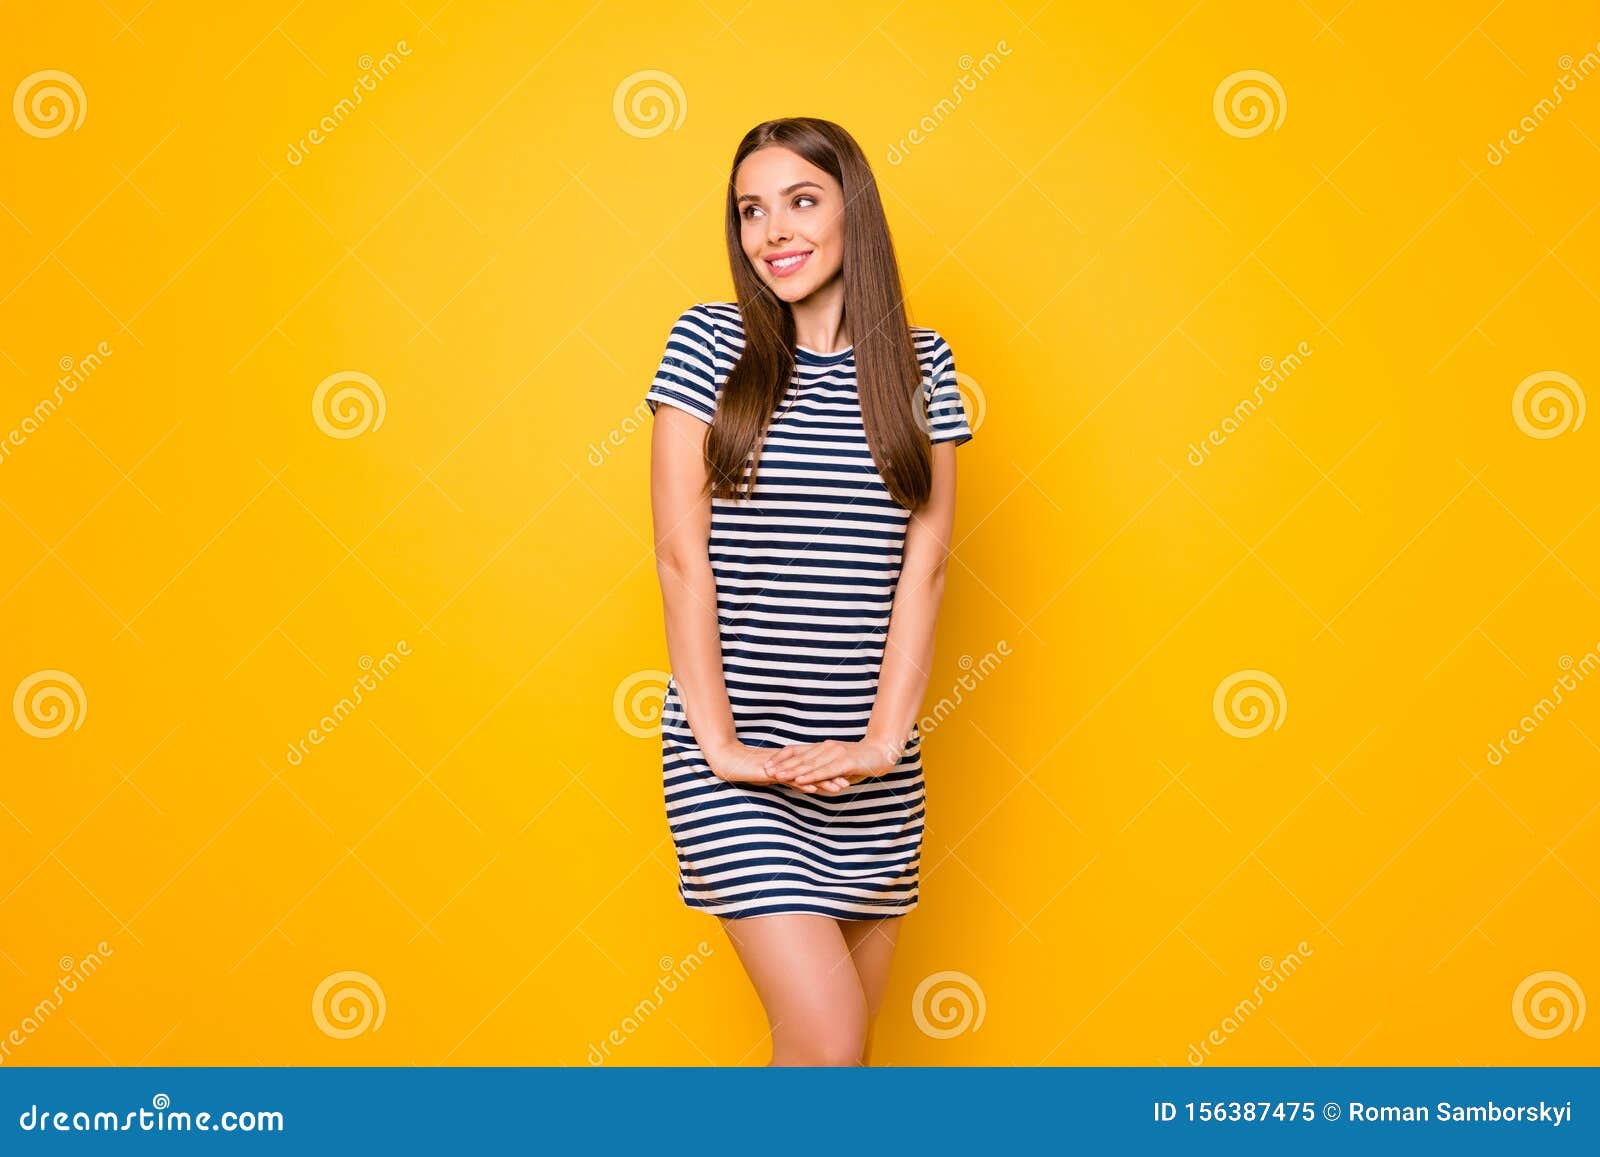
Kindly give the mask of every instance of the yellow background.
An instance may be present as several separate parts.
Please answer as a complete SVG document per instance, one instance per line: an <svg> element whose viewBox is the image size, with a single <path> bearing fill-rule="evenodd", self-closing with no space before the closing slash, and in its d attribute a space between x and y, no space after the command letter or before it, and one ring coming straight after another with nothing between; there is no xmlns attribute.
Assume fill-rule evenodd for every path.
<svg viewBox="0 0 1600 1157"><path fill-rule="evenodd" d="M927 739L930 808L919 910L908 919L873 1058L884 1063L1179 1064L1301 940L1312 954L1214 1050L1215 1064L1596 1063L1597 1025L1535 1040L1511 1010L1518 984L1546 969L1598 993L1600 686L1583 686L1497 768L1484 755L1600 637L1595 419L1556 438L1532 438L1512 419L1512 392L1528 375L1559 370L1593 392L1600 299L1600 77L1587 77L1497 166L1485 155L1600 38L1589 5L1196 4L759 4L189 3L112 0L0 10L3 93L41 69L70 72L86 94L82 126L47 138L0 117L0 437L102 340L114 353L0 465L0 683L59 668L83 686L81 726L49 740L0 727L0 1035L20 1025L72 961L106 940L114 954L6 1063L582 1064L703 939L705 965L611 1050L611 1063L762 1063L766 1025L716 922L677 901L655 737L628 734L617 689L668 666L650 545L644 394L678 310L731 295L720 233L725 168L743 131L778 114L836 119L863 143L883 189L915 321L941 330L986 412L960 463L959 527L928 706L1003 639L1012 652ZM383 425L356 438L328 437L310 412L317 383L350 369L372 375L387 399ZM380 1027L336 1040L311 1015L318 983L345 969L370 975L386 999ZM1256 668L1280 682L1281 727L1245 740L1219 726L1212 695L1230 673ZM1283 123L1251 138L1222 131L1212 93L1240 69L1268 71L1284 91ZM983 995L984 1021L945 1040L918 1028L912 994L936 971L962 972ZM650 136L625 132L612 107L619 83L651 69L681 85L681 125ZM413 653L298 767L285 752L401 639ZM1302 341L1314 352L1199 468L1185 454ZM298 166L286 154L400 40L411 52ZM999 65L939 112L974 57ZM934 127L894 165L888 151L926 117Z"/></svg>

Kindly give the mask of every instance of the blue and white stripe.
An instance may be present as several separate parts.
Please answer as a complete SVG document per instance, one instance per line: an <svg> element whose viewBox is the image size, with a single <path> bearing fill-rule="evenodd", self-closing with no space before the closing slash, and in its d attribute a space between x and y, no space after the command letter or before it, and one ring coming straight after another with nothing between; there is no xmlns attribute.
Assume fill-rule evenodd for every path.
<svg viewBox="0 0 1600 1157"><path fill-rule="evenodd" d="M862 423L852 349L826 355L799 347L791 385L767 432L754 495L748 500L713 499L709 554L715 578L724 675L737 733L750 746L863 738L876 694L909 513L893 501L873 461ZM914 728L896 768L835 795L808 794L786 785L732 784L710 773L689 726L673 679L669 679L662 714L664 796L679 863L679 894L687 905L729 918L802 911L853 920L902 915L916 907L925 803L919 732ZM710 423L722 387L744 344L737 303L693 304L674 323L659 369L646 396L652 413L664 402ZM967 442L971 437L948 343L932 328L912 326L933 441Z"/></svg>

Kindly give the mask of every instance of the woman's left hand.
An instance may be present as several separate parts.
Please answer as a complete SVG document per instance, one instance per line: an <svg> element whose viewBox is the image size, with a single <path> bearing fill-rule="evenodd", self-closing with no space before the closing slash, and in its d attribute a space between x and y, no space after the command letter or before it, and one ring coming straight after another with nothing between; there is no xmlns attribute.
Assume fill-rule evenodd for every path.
<svg viewBox="0 0 1600 1157"><path fill-rule="evenodd" d="M766 763L767 774L774 780L794 786L813 783L819 792L834 794L862 780L884 774L898 764L902 751L896 746L867 741L847 741L827 740L818 743L789 745L775 750Z"/></svg>

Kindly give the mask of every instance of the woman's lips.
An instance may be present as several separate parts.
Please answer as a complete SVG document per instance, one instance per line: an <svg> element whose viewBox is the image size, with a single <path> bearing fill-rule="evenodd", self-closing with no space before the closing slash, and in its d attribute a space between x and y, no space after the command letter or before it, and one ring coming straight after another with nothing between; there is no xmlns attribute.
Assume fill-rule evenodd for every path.
<svg viewBox="0 0 1600 1157"><path fill-rule="evenodd" d="M766 261L770 271L774 277L787 277L797 272L807 264L813 251L808 251L798 259L785 265L777 265L771 260Z"/></svg>

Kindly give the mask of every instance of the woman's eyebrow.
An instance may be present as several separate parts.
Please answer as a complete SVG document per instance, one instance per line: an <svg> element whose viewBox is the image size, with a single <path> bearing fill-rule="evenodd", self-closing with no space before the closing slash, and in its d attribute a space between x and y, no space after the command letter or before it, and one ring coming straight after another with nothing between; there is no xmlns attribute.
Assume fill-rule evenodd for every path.
<svg viewBox="0 0 1600 1157"><path fill-rule="evenodd" d="M790 185L779 191L783 195L787 195L800 188L808 186L820 189L823 188L818 182L804 180ZM758 194L748 193L739 196L736 202L758 201L762 199Z"/></svg>

